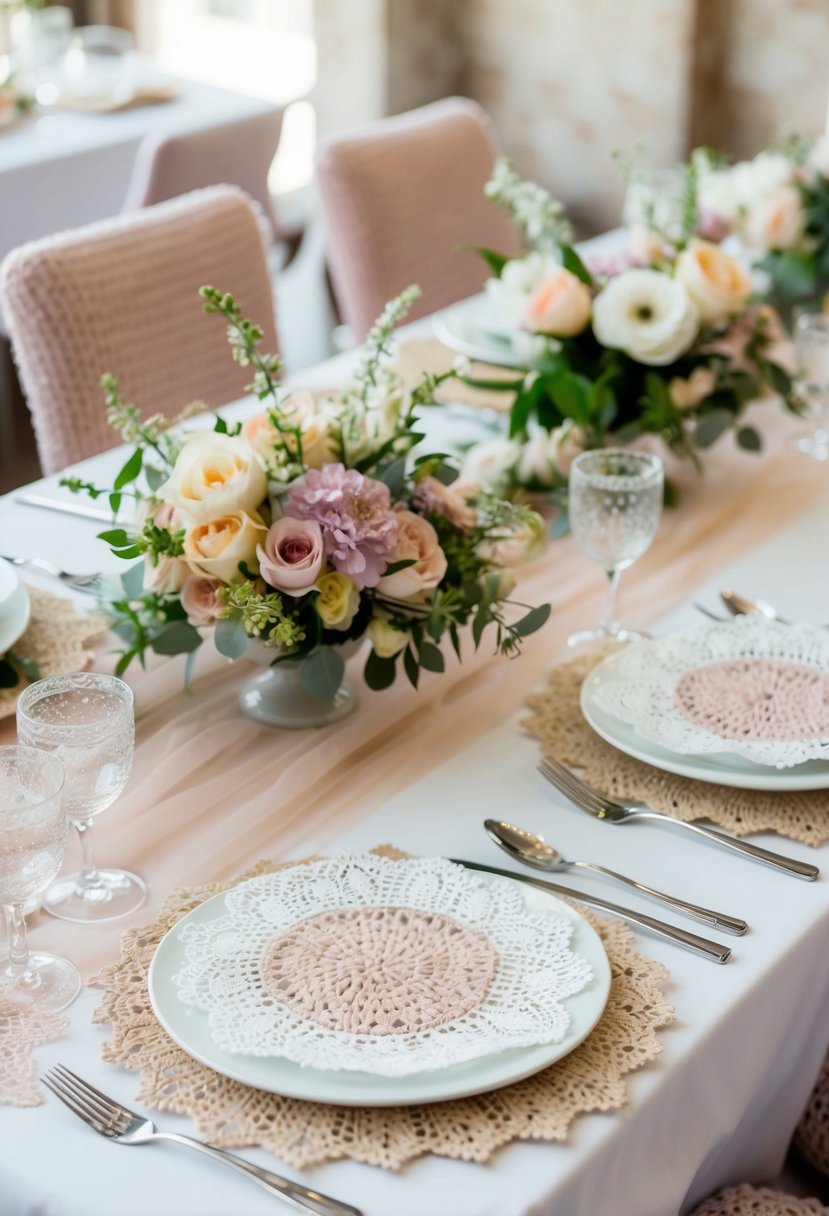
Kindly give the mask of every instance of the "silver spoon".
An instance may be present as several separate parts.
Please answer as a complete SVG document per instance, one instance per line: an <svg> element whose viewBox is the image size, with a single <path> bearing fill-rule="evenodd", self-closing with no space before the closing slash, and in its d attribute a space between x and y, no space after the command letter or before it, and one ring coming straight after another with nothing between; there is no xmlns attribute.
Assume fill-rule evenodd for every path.
<svg viewBox="0 0 829 1216"><path fill-rule="evenodd" d="M745 921L686 901L650 887L618 872L590 862L567 860L541 837L502 821L486 819L483 824L491 839L512 858L524 864L546 872L562 872L574 868L588 869L630 887L651 898L684 913L690 917L718 927L724 931L738 935L745 933L748 927Z"/></svg>
<svg viewBox="0 0 829 1216"><path fill-rule="evenodd" d="M752 600L729 589L723 589L720 593L721 600L732 616L753 615L759 615L769 620L776 621L782 624L790 624L788 620L780 616L774 606L762 599Z"/></svg>

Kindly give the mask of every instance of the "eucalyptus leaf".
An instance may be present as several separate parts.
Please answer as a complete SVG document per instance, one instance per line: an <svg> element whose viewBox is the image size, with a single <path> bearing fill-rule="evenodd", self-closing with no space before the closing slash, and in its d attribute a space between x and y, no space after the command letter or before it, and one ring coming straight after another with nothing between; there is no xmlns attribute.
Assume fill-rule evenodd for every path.
<svg viewBox="0 0 829 1216"><path fill-rule="evenodd" d="M341 656L330 647L323 646L309 654L301 663L299 671L301 683L307 692L321 700L330 702L334 700L342 684L345 672L345 665Z"/></svg>
<svg viewBox="0 0 829 1216"><path fill-rule="evenodd" d="M737 432L736 436L739 446L746 450L757 452L761 450L762 444L761 436L754 427L746 425L741 427Z"/></svg>
<svg viewBox="0 0 829 1216"><path fill-rule="evenodd" d="M380 658L373 649L369 655L364 670L364 676L367 686L375 691L380 691L390 686L394 681L396 673L396 667L394 658Z"/></svg>
<svg viewBox="0 0 829 1216"><path fill-rule="evenodd" d="M197 629L186 621L175 621L165 625L152 640L151 647L155 653L162 655L175 655L195 651L201 644L203 639Z"/></svg>
<svg viewBox="0 0 829 1216"><path fill-rule="evenodd" d="M697 424L694 433L694 441L700 448L706 448L712 445L725 431L731 427L734 421L734 415L731 411L723 409L714 409L702 417Z"/></svg>
<svg viewBox="0 0 829 1216"><path fill-rule="evenodd" d="M402 492L405 473L405 461L402 459L396 459L384 468L377 471L377 478L381 481L389 488L392 498L398 498Z"/></svg>
<svg viewBox="0 0 829 1216"><path fill-rule="evenodd" d="M522 618L512 626L514 633L523 638L540 629L547 621L551 612L551 605L543 604L532 609Z"/></svg>
<svg viewBox="0 0 829 1216"><path fill-rule="evenodd" d="M143 560L138 562L123 574L121 576L121 584L125 594L129 600L134 600L140 598L143 593L144 588L143 584L145 567L145 562Z"/></svg>
<svg viewBox="0 0 829 1216"><path fill-rule="evenodd" d="M228 658L234 660L240 658L246 652L248 640L240 613L221 618L217 621L214 632L214 643L219 653Z"/></svg>
<svg viewBox="0 0 829 1216"><path fill-rule="evenodd" d="M149 489L154 492L167 480L167 476L165 472L153 466L145 466L144 473Z"/></svg>

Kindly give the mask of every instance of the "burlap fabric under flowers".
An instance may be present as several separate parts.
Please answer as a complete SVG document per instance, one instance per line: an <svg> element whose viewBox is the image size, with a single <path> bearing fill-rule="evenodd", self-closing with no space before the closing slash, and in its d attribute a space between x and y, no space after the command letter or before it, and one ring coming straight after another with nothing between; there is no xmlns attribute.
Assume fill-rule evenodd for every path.
<svg viewBox="0 0 829 1216"><path fill-rule="evenodd" d="M533 712L522 724L541 741L543 748L561 762L584 770L584 779L601 792L618 799L645 803L651 808L683 820L708 819L739 836L770 830L816 847L829 838L829 791L791 792L748 791L672 775L629 757L604 741L587 725L579 706L581 685L586 676L613 648L599 646L584 655L555 667L549 677L549 687L527 699Z"/></svg>
<svg viewBox="0 0 829 1216"><path fill-rule="evenodd" d="M27 586L31 607L30 621L26 631L13 647L14 652L36 664L41 678L81 670L94 655L88 644L108 627L104 618L79 613L75 603L70 599L52 594L37 587ZM18 697L25 685L25 680L13 688L0 690L0 720L15 713Z"/></svg>
<svg viewBox="0 0 829 1216"><path fill-rule="evenodd" d="M259 1145L299 1168L345 1157L396 1170L426 1152L457 1159L486 1162L500 1146L516 1139L558 1141L565 1140L570 1124L581 1113L621 1109L628 1099L624 1076L656 1058L662 1049L655 1032L675 1018L658 985L668 977L667 969L633 950L633 935L626 925L586 914L601 936L611 964L612 982L608 1006L596 1029L576 1051L532 1078L485 1095L425 1106L377 1109L336 1107L291 1099L253 1089L218 1074L191 1058L172 1041L153 1016L148 994L147 973L154 951L167 930L199 903L247 878L283 868L264 861L230 882L176 890L167 898L153 924L123 935L120 961L104 969L93 982L106 990L94 1021L112 1024L113 1036L102 1048L103 1059L141 1073L138 1102L192 1117L201 1136L224 1147ZM392 857L404 855L386 845L376 852Z"/></svg>

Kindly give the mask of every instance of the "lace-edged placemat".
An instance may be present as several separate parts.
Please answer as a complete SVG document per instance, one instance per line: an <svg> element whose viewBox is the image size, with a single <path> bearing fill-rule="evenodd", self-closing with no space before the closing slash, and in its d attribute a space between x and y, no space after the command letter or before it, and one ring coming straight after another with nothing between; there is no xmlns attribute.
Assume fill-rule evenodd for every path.
<svg viewBox="0 0 829 1216"><path fill-rule="evenodd" d="M541 741L543 748L561 762L584 770L584 780L603 793L616 798L645 802L649 807L682 820L709 819L740 837L769 830L816 847L829 839L829 791L789 792L780 791L766 792L726 787L669 774L628 756L601 739L586 723L580 709L580 688L585 677L612 649L602 646L552 669L548 688L527 698L532 713L522 724Z"/></svg>
<svg viewBox="0 0 829 1216"><path fill-rule="evenodd" d="M36 1066L31 1054L34 1048L64 1036L70 1023L63 1014L35 1010L28 998L20 996L0 985L0 1105L12 1105L20 1107L29 1107L43 1104L44 1098L36 1079Z"/></svg>
<svg viewBox="0 0 829 1216"><path fill-rule="evenodd" d="M345 1108L301 1101L253 1089L219 1075L190 1057L171 1040L153 1016L148 994L147 973L154 951L167 930L201 902L243 880L285 868L267 861L230 882L178 889L168 897L152 925L123 934L120 960L92 980L105 991L94 1021L112 1024L113 1035L101 1050L104 1059L141 1074L138 1102L192 1117L202 1137L224 1147L261 1146L299 1168L346 1157L395 1170L427 1152L456 1159L484 1162L500 1147L513 1140L563 1141L573 1120L582 1113L620 1109L627 1103L626 1075L655 1059L662 1051L656 1032L675 1019L659 985L669 976L666 968L634 950L632 933L626 925L584 913L603 940L612 970L610 1000L596 1029L574 1052L534 1077L485 1095L416 1107L390 1108ZM405 856L386 845L374 851L389 858Z"/></svg>
<svg viewBox="0 0 829 1216"><path fill-rule="evenodd" d="M94 655L88 644L109 627L103 617L81 614L71 599L55 595L36 587L27 585L31 607L31 617L26 631L12 649L14 654L35 663L41 678L83 669ZM0 719L14 715L18 697L26 683L25 677L21 677L21 683L13 688L0 689Z"/></svg>
<svg viewBox="0 0 829 1216"><path fill-rule="evenodd" d="M452 368L459 355L436 338L421 339L410 339L399 344L394 361L394 367L409 388L420 382L424 373L440 374ZM435 394L436 400L445 404L459 404L506 413L510 410L515 394L508 391L477 389L458 380L452 379L438 387ZM471 362L470 376L477 379L492 381L514 381L520 373L483 362Z"/></svg>

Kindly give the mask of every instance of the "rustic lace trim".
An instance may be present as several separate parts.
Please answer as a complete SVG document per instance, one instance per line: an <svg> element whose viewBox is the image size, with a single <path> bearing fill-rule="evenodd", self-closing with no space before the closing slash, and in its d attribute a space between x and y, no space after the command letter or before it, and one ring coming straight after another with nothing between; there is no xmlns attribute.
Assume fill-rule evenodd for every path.
<svg viewBox="0 0 829 1216"><path fill-rule="evenodd" d="M823 1174L829 1177L829 1054L823 1063L817 1082L795 1132L794 1145L803 1158Z"/></svg>
<svg viewBox="0 0 829 1216"><path fill-rule="evenodd" d="M829 1212L817 1198L799 1198L777 1192L765 1187L756 1187L745 1184L725 1188L709 1198L693 1211L692 1216L810 1216Z"/></svg>
<svg viewBox="0 0 829 1216"><path fill-rule="evenodd" d="M252 1089L221 1076L189 1057L168 1037L151 1012L146 975L155 948L168 929L202 901L244 879L283 868L265 861L230 882L178 889L168 897L152 925L123 934L120 960L104 969L93 982L104 988L103 1000L93 1020L112 1023L112 1038L102 1046L103 1059L141 1074L138 1102L192 1117L201 1136L224 1147L259 1145L299 1168L346 1157L395 1170L427 1152L456 1159L487 1161L499 1147L515 1139L563 1141L573 1120L584 1112L617 1110L627 1103L626 1075L655 1059L662 1050L656 1032L675 1018L659 987L669 974L663 966L635 951L629 927L584 913L603 938L613 977L608 1005L597 1027L578 1049L545 1071L517 1084L476 1097L418 1107L370 1109L336 1107L290 1099ZM386 856L403 856L386 845L376 851Z"/></svg>
<svg viewBox="0 0 829 1216"><path fill-rule="evenodd" d="M606 656L610 648L600 646L586 654L555 667L549 675L549 688L528 698L531 715L524 719L524 726L541 741L544 750L563 763L584 770L585 780L603 793L618 799L644 802L653 809L683 820L709 819L740 837L769 830L816 847L829 839L829 791L789 792L749 791L702 782L667 773L629 757L604 741L587 725L581 713L579 703L581 685L588 672Z"/></svg>
<svg viewBox="0 0 829 1216"><path fill-rule="evenodd" d="M54 595L37 587L27 585L31 608L30 621L26 631L12 649L16 654L35 663L42 678L82 670L93 656L88 643L108 627L104 618L80 614L72 599ZM14 688L0 690L0 719L13 715L16 711L17 699L26 682L22 682Z"/></svg>
<svg viewBox="0 0 829 1216"><path fill-rule="evenodd" d="M34 1048L61 1037L69 1027L68 1018L58 1013L37 1011L28 998L0 985L0 1104L27 1107L40 1105L45 1100L36 1080L36 1065L30 1054Z"/></svg>

